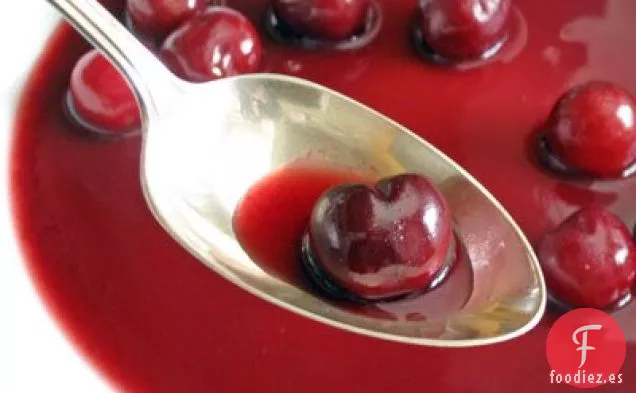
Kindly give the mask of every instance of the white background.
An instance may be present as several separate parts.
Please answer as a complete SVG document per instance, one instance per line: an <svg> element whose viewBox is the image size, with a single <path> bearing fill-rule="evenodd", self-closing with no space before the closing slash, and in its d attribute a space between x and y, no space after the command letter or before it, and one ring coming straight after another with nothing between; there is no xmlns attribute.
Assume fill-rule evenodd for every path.
<svg viewBox="0 0 636 393"><path fill-rule="evenodd" d="M34 60L43 47L44 42L57 20L55 10L44 0L12 0L3 2L3 10L0 16L0 47L2 51L0 58L0 393L99 393L112 391L74 350L51 320L38 298L26 274L15 240L8 203L8 152L17 95Z"/></svg>

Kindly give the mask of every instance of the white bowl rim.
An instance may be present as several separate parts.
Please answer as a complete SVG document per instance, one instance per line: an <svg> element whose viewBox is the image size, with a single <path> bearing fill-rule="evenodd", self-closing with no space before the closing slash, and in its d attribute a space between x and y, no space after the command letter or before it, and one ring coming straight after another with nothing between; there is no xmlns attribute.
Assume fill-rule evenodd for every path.
<svg viewBox="0 0 636 393"><path fill-rule="evenodd" d="M19 1L11 3L0 24L3 51L12 55L4 58L0 80L0 140L0 314L3 322L0 331L0 368L2 376L0 380L0 392L34 392L101 393L112 392L113 388L104 379L80 354L61 330L38 295L34 285L29 276L20 251L11 208L10 193L9 162L15 112L22 87L32 66L59 19L53 9L44 2Z"/></svg>

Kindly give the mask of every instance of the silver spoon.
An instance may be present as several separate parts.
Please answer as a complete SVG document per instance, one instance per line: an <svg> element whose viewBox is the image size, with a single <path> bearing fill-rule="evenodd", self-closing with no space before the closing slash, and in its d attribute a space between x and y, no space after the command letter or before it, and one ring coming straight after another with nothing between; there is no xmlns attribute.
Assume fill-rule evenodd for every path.
<svg viewBox="0 0 636 393"><path fill-rule="evenodd" d="M202 84L188 83L176 77L96 0L47 0L63 13L70 23L107 56L127 77L140 103L144 127L141 181L148 205L163 228L186 249L214 271L240 287L261 298L306 317L349 331L384 339L414 344L444 347L469 347L502 342L523 335L538 323L546 306L546 288L538 262L527 240L511 217L489 192L466 171L434 147L405 128L373 110L336 92L308 81L281 75L267 74L245 75ZM455 222L471 260L473 271L473 289L471 297L462 309L449 315L432 315L424 320L408 319L409 305L402 305L405 314L389 320L356 313L267 273L241 249L232 229L233 212L241 198L252 185L269 172L286 165L307 159L327 165L353 169L371 176L381 177L409 171L423 173L438 185L451 205Z"/></svg>

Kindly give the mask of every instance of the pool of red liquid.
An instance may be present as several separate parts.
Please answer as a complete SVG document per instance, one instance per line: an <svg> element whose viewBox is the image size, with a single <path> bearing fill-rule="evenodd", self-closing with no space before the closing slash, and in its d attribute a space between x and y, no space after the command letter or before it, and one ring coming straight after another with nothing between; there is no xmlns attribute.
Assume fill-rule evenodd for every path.
<svg viewBox="0 0 636 393"><path fill-rule="evenodd" d="M164 233L145 206L139 183L140 138L104 139L85 134L63 116L62 102L72 66L88 45L65 25L53 36L31 76L20 103L13 144L12 179L14 216L29 271L46 305L77 349L118 389L128 392L388 392L549 392L567 390L563 385L551 385L544 347L548 329L558 314L549 312L537 328L517 340L483 348L461 349L424 348L377 340L341 331L287 312L233 286L195 260ZM407 25L417 3L405 0L383 1L385 15L383 29L372 44L355 54L300 51L265 41L267 52L265 70L305 77L345 93L382 112L423 136L472 172L504 204L533 243L578 208L600 203L618 214L631 228L636 222L636 179L606 182L564 181L540 169L533 158L534 131L558 96L571 85L594 79L608 79L636 93L636 56L633 21L636 17L636 2L629 0L564 0L548 4L533 0L516 0L517 31L508 49L488 66L460 71L429 64L418 58L411 46ZM635 303L613 314L624 330L628 343L622 383L601 388L609 392L633 392L636 388L636 307ZM257 22L263 18L265 0L227 1Z"/></svg>
<svg viewBox="0 0 636 393"><path fill-rule="evenodd" d="M372 181L358 174L328 167L317 162L312 164L291 164L266 176L250 188L237 206L233 219L233 228L239 242L253 261L270 274L315 294L322 295L325 300L329 300L303 273L300 251L300 244L308 224L313 207L321 195L330 188L345 183L360 183L372 185ZM412 294L402 299L372 304L354 304L350 302L331 301L334 307L339 307L360 315L390 320L443 320L461 309L467 302L472 292L473 278L471 262L460 237L456 235L456 241L453 245L449 268L444 280L432 290Z"/></svg>

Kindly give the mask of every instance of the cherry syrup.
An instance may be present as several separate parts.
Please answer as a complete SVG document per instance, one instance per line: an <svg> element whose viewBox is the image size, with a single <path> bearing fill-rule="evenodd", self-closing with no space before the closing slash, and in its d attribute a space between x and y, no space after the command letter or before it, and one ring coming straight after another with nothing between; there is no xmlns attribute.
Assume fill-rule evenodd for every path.
<svg viewBox="0 0 636 393"><path fill-rule="evenodd" d="M303 241L305 233L313 207L322 194L330 188L345 183L357 183L370 184L374 182L360 174L313 165L294 166L290 165L263 178L249 190L237 208L234 217L234 232L249 256L267 272L289 283L321 295L336 306L364 315L393 320L422 320L430 318L443 318L459 310L465 305L471 294L473 277L470 259L459 236L455 236L455 241L450 250L448 260L431 285L421 291L397 298L376 302L365 302L339 288L327 285Z"/></svg>

